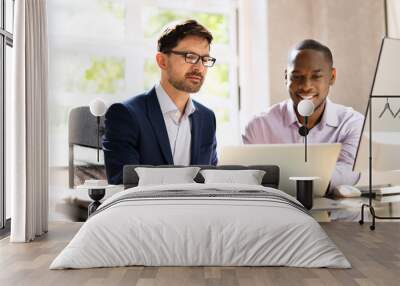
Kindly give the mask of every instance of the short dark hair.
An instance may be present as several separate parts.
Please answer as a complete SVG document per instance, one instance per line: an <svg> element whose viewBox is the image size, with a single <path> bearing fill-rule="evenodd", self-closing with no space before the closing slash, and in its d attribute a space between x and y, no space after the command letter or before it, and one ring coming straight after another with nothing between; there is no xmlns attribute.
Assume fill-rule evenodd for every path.
<svg viewBox="0 0 400 286"><path fill-rule="evenodd" d="M328 47L317 41L312 39L305 39L296 45L292 50L289 55L289 63L291 60L291 55L292 51L297 51L309 49L317 51L322 52L327 60L331 67L333 66L333 58L331 50Z"/></svg>
<svg viewBox="0 0 400 286"><path fill-rule="evenodd" d="M203 26L194 20L188 20L177 24L164 30L158 40L158 52L169 52L178 45L181 40L188 36L197 36L203 38L207 40L210 45L213 39L213 38L210 32Z"/></svg>

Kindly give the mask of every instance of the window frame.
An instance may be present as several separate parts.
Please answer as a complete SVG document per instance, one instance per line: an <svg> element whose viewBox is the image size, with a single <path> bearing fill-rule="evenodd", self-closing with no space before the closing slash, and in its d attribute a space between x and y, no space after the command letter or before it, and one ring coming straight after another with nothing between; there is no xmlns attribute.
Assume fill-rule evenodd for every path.
<svg viewBox="0 0 400 286"><path fill-rule="evenodd" d="M7 17L6 12L6 0L0 0L1 9L0 34L0 59L2 64L0 68L0 119L1 117L0 126L0 235L3 235L9 232L10 226L10 219L7 219L6 214L6 199L5 176L5 142L6 120L5 115L6 93L6 50L7 46L13 48L13 34L6 30L6 23ZM13 9L12 10L14 14L15 1L16 0L12 0Z"/></svg>

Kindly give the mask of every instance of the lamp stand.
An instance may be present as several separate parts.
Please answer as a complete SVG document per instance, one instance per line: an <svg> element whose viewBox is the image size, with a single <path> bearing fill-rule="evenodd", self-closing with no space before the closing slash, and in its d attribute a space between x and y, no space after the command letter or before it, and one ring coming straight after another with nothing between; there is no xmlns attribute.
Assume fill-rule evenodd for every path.
<svg viewBox="0 0 400 286"><path fill-rule="evenodd" d="M308 117L306 116L304 116L304 125L299 128L299 134L304 137L305 149L305 162L307 162L307 136L309 132L308 127L307 129L308 121Z"/></svg>
<svg viewBox="0 0 400 286"><path fill-rule="evenodd" d="M308 119L307 115L304 119L304 125L306 129L305 139L304 143L305 141L305 162L307 162L307 139L308 131L307 127L308 123Z"/></svg>
<svg viewBox="0 0 400 286"><path fill-rule="evenodd" d="M384 220L387 219L391 219L395 220L400 219L400 217L394 217L380 216L376 215L374 207L372 203L372 199L374 196L372 192L372 174L373 176L372 165L373 161L372 160L372 99L375 98L383 98L380 96L375 96L371 95L368 103L366 116L368 113L368 109L369 111L369 189L368 198L369 196L368 204L362 204L361 209L361 219L359 220L359 224L363 226L364 220L364 207L368 208L372 216L372 223L370 226L370 230L375 230L375 221L376 219L380 219ZM395 97L400 98L400 94L395 96L387 96L390 97Z"/></svg>
<svg viewBox="0 0 400 286"><path fill-rule="evenodd" d="M97 148L98 146L97 151L97 162L99 162L99 157L100 141L100 129L99 131L100 127L100 117L98 116L96 116L97 124Z"/></svg>
<svg viewBox="0 0 400 286"><path fill-rule="evenodd" d="M361 218L358 223L363 226L364 220L364 207L368 208L372 216L372 223L370 226L370 230L375 230L375 219L383 219L381 220L389 219L393 219L395 220L400 219L400 217L394 217L380 216L376 215L372 202L373 195L372 190L372 174L373 176L372 167L373 162L372 157L372 110L373 112L372 106L372 102L374 98L400 98L400 95L375 96L373 94L374 86L378 69L378 66L381 58L385 37L382 42L378 59L375 71L373 82L365 115L365 119L369 113L369 192L368 196L369 196L368 204L362 204L361 209ZM359 144L361 144L362 132L361 135ZM365 126L365 121L364 123L363 130Z"/></svg>

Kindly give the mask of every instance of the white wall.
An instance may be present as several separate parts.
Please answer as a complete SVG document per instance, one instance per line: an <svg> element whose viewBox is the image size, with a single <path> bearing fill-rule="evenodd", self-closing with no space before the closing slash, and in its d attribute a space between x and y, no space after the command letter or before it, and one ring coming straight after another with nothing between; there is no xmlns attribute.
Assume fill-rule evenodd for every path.
<svg viewBox="0 0 400 286"><path fill-rule="evenodd" d="M384 7L384 1L368 0L337 0L333 1L319 0L269 0L267 9L268 21L268 51L270 89L268 95L272 104L287 99L288 95L284 82L284 70L286 66L288 51L298 42L307 38L314 38L332 49L334 60L334 64L337 69L337 80L335 85L331 90L330 97L335 102L350 106L363 113L366 107L382 37L385 35Z"/></svg>

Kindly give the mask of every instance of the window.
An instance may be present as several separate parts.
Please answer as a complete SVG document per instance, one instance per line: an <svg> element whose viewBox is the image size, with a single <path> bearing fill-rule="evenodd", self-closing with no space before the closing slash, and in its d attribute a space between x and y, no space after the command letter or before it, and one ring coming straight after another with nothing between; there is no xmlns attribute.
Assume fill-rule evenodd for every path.
<svg viewBox="0 0 400 286"><path fill-rule="evenodd" d="M5 131L6 129L5 114L6 97L10 95L11 90L12 54L13 38L13 26L14 4L14 0L0 0L0 56L1 60L0 75L0 228L3 229L11 215L10 208L10 196L5 187Z"/></svg>
<svg viewBox="0 0 400 286"><path fill-rule="evenodd" d="M239 139L237 60L236 39L236 0L205 1L183 0L176 1L158 0L85 0L54 0L48 2L50 58L49 75L49 114L50 158L50 167L64 167L68 166L68 132L67 125L69 112L73 107L86 105L95 98L100 97L109 104L126 99L152 87L159 80L159 71L154 58L158 33L166 23L176 20L194 18L211 30L214 36L211 54L218 59L216 65L210 69L204 85L199 94L193 97L215 111L217 119L218 146L237 143ZM88 157L95 158L92 153Z"/></svg>
<svg viewBox="0 0 400 286"><path fill-rule="evenodd" d="M154 60L155 45L159 31L167 24L172 21L191 18L195 19L208 28L214 36L211 53L213 57L217 58L217 61L213 68L209 69L205 83L199 93L193 97L210 108L215 112L217 120L217 139L219 147L225 145L238 143L239 135L238 101L237 86L238 87L237 70L236 30L235 1L203 1L199 3L192 1L166 1L155 0L151 1L146 1L143 10L142 25L144 28L144 41L147 47L153 46L153 49L147 49L145 54L144 71L144 87L149 90L159 78L159 71Z"/></svg>

